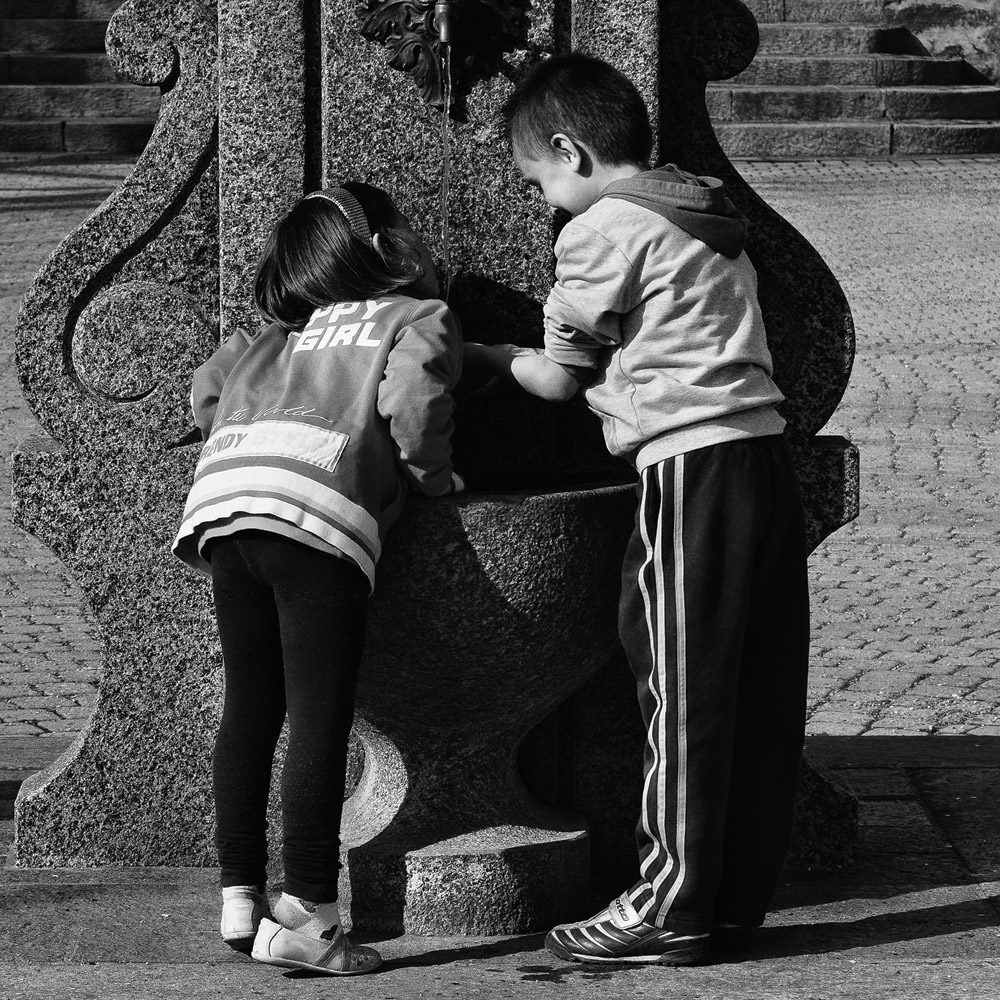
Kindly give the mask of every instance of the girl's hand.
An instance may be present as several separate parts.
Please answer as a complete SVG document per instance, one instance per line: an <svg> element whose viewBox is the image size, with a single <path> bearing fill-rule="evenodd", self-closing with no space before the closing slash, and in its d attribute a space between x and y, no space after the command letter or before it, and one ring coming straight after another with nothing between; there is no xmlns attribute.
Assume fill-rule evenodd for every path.
<svg viewBox="0 0 1000 1000"><path fill-rule="evenodd" d="M462 389L472 391L483 387L501 372L496 349L480 343L472 343L466 342L464 346L463 368L460 383Z"/></svg>

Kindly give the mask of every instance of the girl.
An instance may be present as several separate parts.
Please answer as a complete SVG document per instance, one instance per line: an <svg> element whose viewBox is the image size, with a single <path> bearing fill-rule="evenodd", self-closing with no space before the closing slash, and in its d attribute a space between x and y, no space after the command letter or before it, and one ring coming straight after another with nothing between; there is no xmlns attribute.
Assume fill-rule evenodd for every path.
<svg viewBox="0 0 1000 1000"><path fill-rule="evenodd" d="M438 296L437 276L428 249L384 191L365 184L351 183L307 195L280 221L266 244L255 278L255 300L268 325L255 335L234 335L195 374L191 405L206 440L173 550L181 560L210 574L224 661L226 696L214 754L214 790L223 893L222 938L265 963L343 975L370 971L381 962L375 950L351 945L342 929L337 900L340 826L348 737L365 630L366 606L383 537L400 512L407 486L427 496L443 496L464 488L451 466L452 392L460 374L462 347L457 321ZM271 915L266 894L266 813L272 758L287 711L290 737L281 782L285 890Z"/></svg>

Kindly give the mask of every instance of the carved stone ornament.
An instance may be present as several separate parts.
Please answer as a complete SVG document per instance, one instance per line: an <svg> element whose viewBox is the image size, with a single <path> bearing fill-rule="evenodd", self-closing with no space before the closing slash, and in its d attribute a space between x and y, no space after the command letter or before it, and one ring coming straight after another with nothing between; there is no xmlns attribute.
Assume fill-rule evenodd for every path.
<svg viewBox="0 0 1000 1000"><path fill-rule="evenodd" d="M468 90L475 81L494 75L498 71L501 55L526 46L528 0L451 0L436 3L432 0L365 0L357 9L363 37L386 46L391 67L412 74L425 102L444 109L445 89L442 68L444 63L445 41L450 37L452 91L451 106L460 109ZM450 24L443 32L445 18Z"/></svg>

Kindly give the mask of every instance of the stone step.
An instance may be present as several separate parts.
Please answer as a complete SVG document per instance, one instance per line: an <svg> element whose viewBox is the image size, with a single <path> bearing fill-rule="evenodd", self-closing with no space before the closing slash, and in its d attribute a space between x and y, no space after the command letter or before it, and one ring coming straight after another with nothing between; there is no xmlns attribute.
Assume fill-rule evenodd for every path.
<svg viewBox="0 0 1000 1000"><path fill-rule="evenodd" d="M980 119L1000 118L1000 88L990 86L912 87L739 87L714 86L706 90L706 101L710 116L717 121L765 122L774 121L806 122L835 120ZM0 97L0 114L4 105Z"/></svg>
<svg viewBox="0 0 1000 1000"><path fill-rule="evenodd" d="M759 23L794 22L881 24L884 18L884 0L743 0L744 4L750 9Z"/></svg>
<svg viewBox="0 0 1000 1000"><path fill-rule="evenodd" d="M4 863L15 836L14 813L14 804L20 786L28 775L24 772L19 772L0 770L0 868L4 867Z"/></svg>
<svg viewBox="0 0 1000 1000"><path fill-rule="evenodd" d="M0 0L0 19L43 19L62 18L109 19L125 0Z"/></svg>
<svg viewBox="0 0 1000 1000"><path fill-rule="evenodd" d="M0 19L72 18L77 16L76 0L0 0Z"/></svg>
<svg viewBox="0 0 1000 1000"><path fill-rule="evenodd" d="M1000 153L1000 122L966 121L910 121L893 123L892 155L971 155Z"/></svg>
<svg viewBox="0 0 1000 1000"><path fill-rule="evenodd" d="M65 151L64 138L64 121L6 121L0 120L0 150L13 153L29 152L36 153L56 153Z"/></svg>
<svg viewBox="0 0 1000 1000"><path fill-rule="evenodd" d="M15 835L15 829L13 820L2 820L0 823L0 867L4 867L12 847Z"/></svg>
<svg viewBox="0 0 1000 1000"><path fill-rule="evenodd" d="M89 18L108 19L122 6L125 0L76 0L76 16L80 18Z"/></svg>
<svg viewBox="0 0 1000 1000"><path fill-rule="evenodd" d="M0 780L20 782L26 777L50 765L70 747L77 738L77 734L63 735L54 734L45 736L0 736Z"/></svg>
<svg viewBox="0 0 1000 1000"><path fill-rule="evenodd" d="M26 776L24 773L0 772L0 822L13 819L14 813L14 804L18 791Z"/></svg>
<svg viewBox="0 0 1000 1000"><path fill-rule="evenodd" d="M147 118L127 118L105 119L89 118L68 121L57 119L39 121L21 120L0 120L0 150L8 152L57 153L71 152L86 153L102 153L118 155L137 155L144 149L155 123Z"/></svg>
<svg viewBox="0 0 1000 1000"><path fill-rule="evenodd" d="M119 119L87 119L69 120L65 122L64 143L67 152L100 152L136 155L143 151L154 128L155 120L144 118L123 118Z"/></svg>
<svg viewBox="0 0 1000 1000"><path fill-rule="evenodd" d="M845 56L760 56L745 70L721 85L792 86L823 86L827 85L862 86L949 85L972 81L968 65L963 59L925 56L893 55L880 53Z"/></svg>
<svg viewBox="0 0 1000 1000"><path fill-rule="evenodd" d="M759 24L760 42L757 55L794 55L803 56L824 55L831 56L879 52L899 54L926 55L926 51L910 32L902 28L886 28L873 25L841 25L781 22Z"/></svg>
<svg viewBox="0 0 1000 1000"><path fill-rule="evenodd" d="M65 85L114 83L118 78L107 57L101 53L2 53L0 57L0 84L61 84Z"/></svg>
<svg viewBox="0 0 1000 1000"><path fill-rule="evenodd" d="M158 114L160 96L158 90L127 84L95 84L91 85L0 85L0 119L20 119L35 120L57 118L137 118L146 116L152 119Z"/></svg>
<svg viewBox="0 0 1000 1000"><path fill-rule="evenodd" d="M720 145L731 160L792 160L830 158L884 159L892 155L914 155L945 154L976 155L1000 153L1000 123L971 121L893 123L888 121L773 123L717 123L715 129Z"/></svg>
<svg viewBox="0 0 1000 1000"><path fill-rule="evenodd" d="M9 840L13 840L13 828L14 804L20 787L27 778L56 760L72 743L72 737L54 736L50 737L0 737L0 844L9 832ZM0 846L0 859L4 851Z"/></svg>
<svg viewBox="0 0 1000 1000"><path fill-rule="evenodd" d="M0 51L104 52L107 19L53 19L0 20Z"/></svg>

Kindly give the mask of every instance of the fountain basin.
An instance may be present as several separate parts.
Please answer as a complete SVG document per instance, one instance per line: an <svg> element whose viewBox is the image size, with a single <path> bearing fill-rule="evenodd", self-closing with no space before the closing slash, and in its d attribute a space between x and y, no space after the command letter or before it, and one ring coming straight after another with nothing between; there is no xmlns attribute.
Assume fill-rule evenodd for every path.
<svg viewBox="0 0 1000 1000"><path fill-rule="evenodd" d="M506 934L538 930L578 914L589 899L589 835L584 818L543 805L526 792L514 758L523 736L609 659L616 648L620 566L635 512L634 488L626 483L565 490L466 495L438 500L412 499L387 543L379 568L356 704L356 731L365 750L365 767L357 789L345 805L342 833L346 861L341 890L355 926L394 932Z"/></svg>

